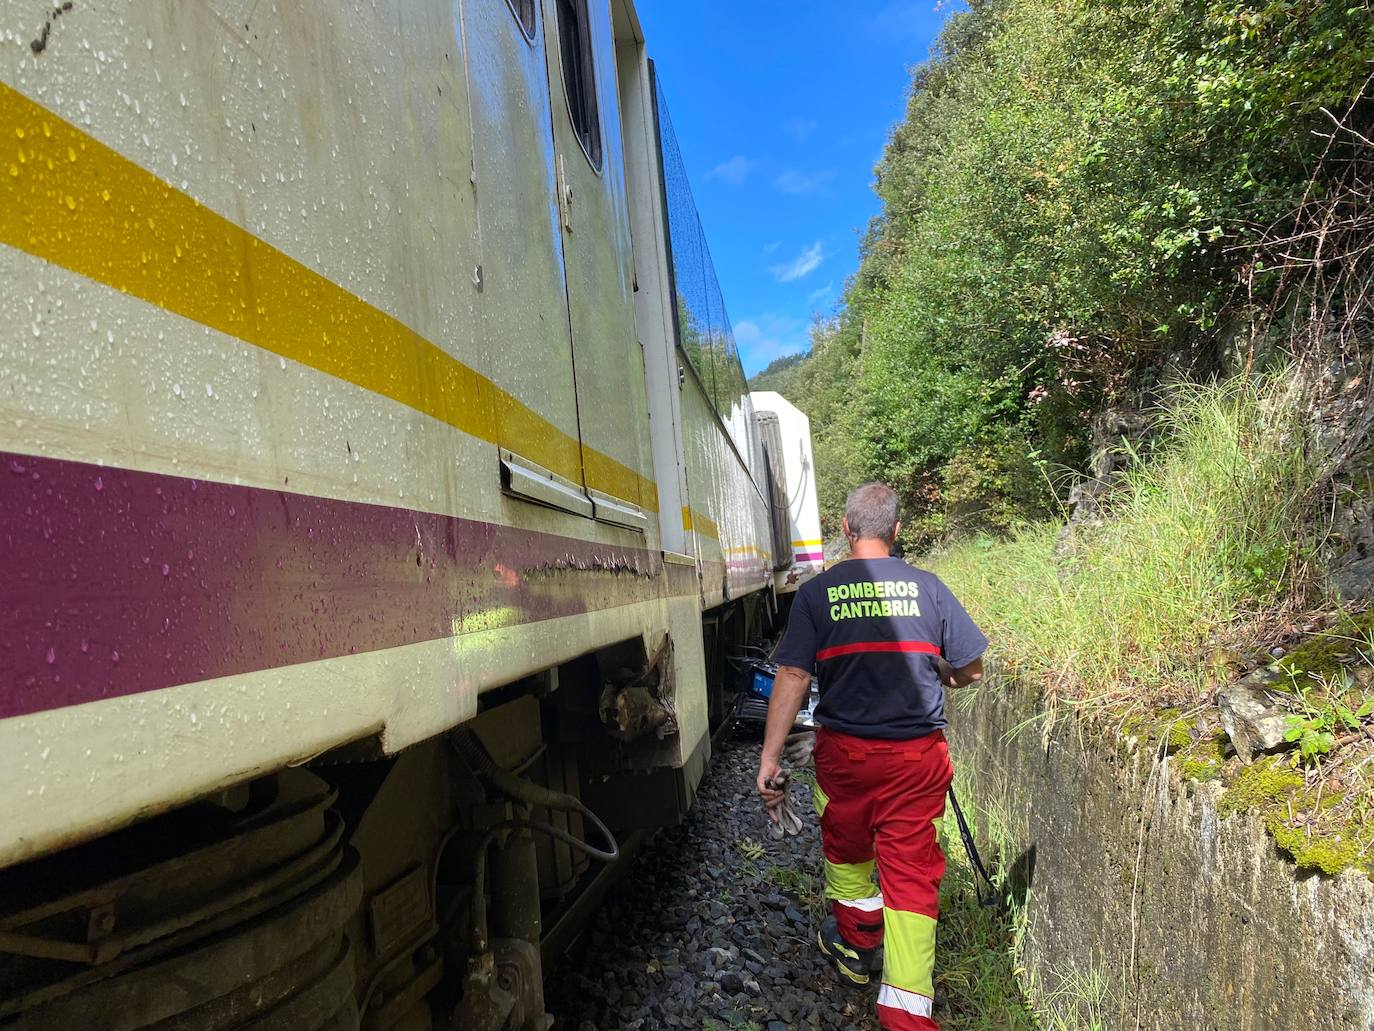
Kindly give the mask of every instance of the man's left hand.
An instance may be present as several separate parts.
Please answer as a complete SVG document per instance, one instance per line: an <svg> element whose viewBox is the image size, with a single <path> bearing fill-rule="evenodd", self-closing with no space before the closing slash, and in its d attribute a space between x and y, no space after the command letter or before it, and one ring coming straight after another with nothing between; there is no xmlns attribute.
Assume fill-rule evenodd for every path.
<svg viewBox="0 0 1374 1031"><path fill-rule="evenodd" d="M770 784L785 783L781 781L782 773L779 760L762 757L755 785L771 820L775 823L779 821L779 809L785 797L785 786L781 788L769 786Z"/></svg>

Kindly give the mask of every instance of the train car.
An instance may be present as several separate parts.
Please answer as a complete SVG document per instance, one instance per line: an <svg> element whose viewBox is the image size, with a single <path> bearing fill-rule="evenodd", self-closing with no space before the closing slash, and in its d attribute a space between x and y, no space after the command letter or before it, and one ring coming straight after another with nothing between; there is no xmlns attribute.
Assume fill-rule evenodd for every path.
<svg viewBox="0 0 1374 1031"><path fill-rule="evenodd" d="M630 0L352 0L0 3L0 670L0 1028L546 1029L541 978L638 842L687 811L728 705L730 655L774 629L778 576L796 561L774 544L777 493L655 71Z"/></svg>
<svg viewBox="0 0 1374 1031"><path fill-rule="evenodd" d="M752 392L750 396L764 453L764 479L771 494L773 554L778 557L775 588L779 596L794 593L801 583L820 572L824 565L823 542L819 515L809 418L776 391Z"/></svg>

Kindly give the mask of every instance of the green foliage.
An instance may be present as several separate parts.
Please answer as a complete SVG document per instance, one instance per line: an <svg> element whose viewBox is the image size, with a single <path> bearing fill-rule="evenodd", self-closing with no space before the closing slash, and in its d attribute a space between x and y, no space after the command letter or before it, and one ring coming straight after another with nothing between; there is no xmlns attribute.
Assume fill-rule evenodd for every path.
<svg viewBox="0 0 1374 1031"><path fill-rule="evenodd" d="M1285 741L1298 743L1301 760L1309 763L1314 762L1318 756L1329 752L1334 742L1334 736L1328 729L1330 725L1327 720L1319 717L1308 718L1289 716L1286 722Z"/></svg>
<svg viewBox="0 0 1374 1031"><path fill-rule="evenodd" d="M1150 459L1135 458L1111 504L1112 518L1095 530L1082 530L1069 546L1058 546L1059 527L1045 524L1025 528L1003 542L968 541L933 556L930 565L947 581L996 644L1003 667L1065 700L1096 703L1114 698L1159 707L1176 698L1195 699L1201 686L1198 659L1213 642L1252 624L1280 602L1282 577L1256 579L1253 567L1255 553L1296 555L1304 544L1303 500L1314 477L1297 442L1301 416L1283 373L1270 378L1179 390L1161 415L1162 437Z"/></svg>
<svg viewBox="0 0 1374 1031"><path fill-rule="evenodd" d="M756 862L761 859L766 853L765 847L752 839L747 838L736 841L736 846L740 852L743 858L751 862Z"/></svg>
<svg viewBox="0 0 1374 1031"><path fill-rule="evenodd" d="M775 359L748 381L750 391L774 391L788 397L794 393L793 385L798 369L808 356L803 354L785 355Z"/></svg>
<svg viewBox="0 0 1374 1031"><path fill-rule="evenodd" d="M1024 432L1008 425L994 425L978 437L965 443L951 454L941 473L941 491L947 522L931 537L949 533L967 535L979 533L1007 534L1023 524L1029 514L1046 512L1053 502L1051 480L1045 464Z"/></svg>
<svg viewBox="0 0 1374 1031"><path fill-rule="evenodd" d="M968 11L951 15L930 60L917 69L906 112L875 172L883 209L864 237L861 263L836 317L815 327L812 356L789 372L783 392L812 417L826 526L834 528L846 489L865 478L881 478L903 492L913 544L960 526L971 505L988 516L978 528L999 531L1053 513L1053 497L1006 475L1005 441L1025 438L1043 462L1078 469L1086 458L1088 415L1104 403L1154 392L1165 370L1206 375L1225 367L1264 311L1282 311L1294 288L1265 242L1286 235L1304 201L1330 192L1320 157L1330 156L1332 119L1357 103L1374 66L1374 7L1369 0L1130 0L1106 5L1080 0L973 0Z"/></svg>
<svg viewBox="0 0 1374 1031"><path fill-rule="evenodd" d="M1351 831L1339 832L1330 836L1314 837L1304 829L1296 828L1278 822L1269 827L1279 848L1292 857L1296 865L1304 869L1315 869L1329 875L1334 875L1359 863L1366 841L1361 841L1358 834Z"/></svg>
<svg viewBox="0 0 1374 1031"><path fill-rule="evenodd" d="M763 879L791 897L800 907L809 912L818 923L824 918L828 905L822 893L823 882L814 876L811 871L790 867L771 865L764 870Z"/></svg>
<svg viewBox="0 0 1374 1031"><path fill-rule="evenodd" d="M1339 689L1333 690L1331 685L1318 680L1299 684L1296 698L1303 712L1287 717L1284 740L1297 744L1301 761L1310 765L1315 764L1319 757L1329 753L1335 744L1337 734L1360 730L1374 712L1374 697L1368 697L1357 703L1348 698Z"/></svg>

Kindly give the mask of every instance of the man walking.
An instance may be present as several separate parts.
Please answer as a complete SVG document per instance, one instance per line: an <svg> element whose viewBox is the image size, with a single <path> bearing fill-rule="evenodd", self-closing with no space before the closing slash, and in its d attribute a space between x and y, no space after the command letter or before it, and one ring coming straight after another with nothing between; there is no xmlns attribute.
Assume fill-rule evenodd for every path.
<svg viewBox="0 0 1374 1031"><path fill-rule="evenodd" d="M785 637L776 658L780 668L773 686L757 785L773 820L785 794L776 788L782 749L816 670L820 687L814 760L817 782L815 797L825 857L825 892L833 910L820 929L819 945L841 976L863 986L878 969L879 946L883 946L877 1012L884 1031L928 1031L939 1028L931 1016L938 890L946 862L936 838L952 773L944 733L945 686L959 687L981 679L986 639L954 596L936 576L888 556L899 527L897 494L880 483L858 486L847 498L844 528L852 556L802 586L795 597ZM876 859L879 884L871 882Z"/></svg>

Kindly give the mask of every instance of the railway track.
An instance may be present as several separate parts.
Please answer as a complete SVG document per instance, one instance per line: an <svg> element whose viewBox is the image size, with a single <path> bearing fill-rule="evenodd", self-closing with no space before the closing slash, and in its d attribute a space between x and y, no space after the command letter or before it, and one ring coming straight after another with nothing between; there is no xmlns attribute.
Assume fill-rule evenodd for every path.
<svg viewBox="0 0 1374 1031"><path fill-rule="evenodd" d="M808 827L801 836L778 843L766 835L753 787L759 745L746 731L723 737L700 789L696 808L681 826L662 831L642 848L633 870L612 889L582 935L577 949L558 965L546 989L546 1001L560 1028L569 1031L658 1031L670 1028L755 1028L761 1031L826 1028L866 1031L876 1028L868 994L841 986L819 959L813 937L822 909L817 890L821 859L816 824L802 786L795 787Z"/></svg>

